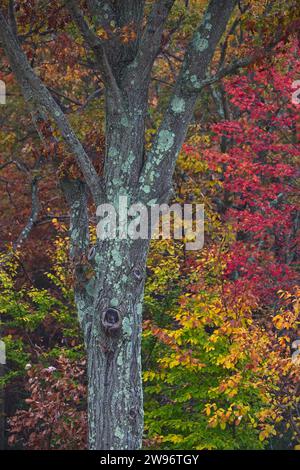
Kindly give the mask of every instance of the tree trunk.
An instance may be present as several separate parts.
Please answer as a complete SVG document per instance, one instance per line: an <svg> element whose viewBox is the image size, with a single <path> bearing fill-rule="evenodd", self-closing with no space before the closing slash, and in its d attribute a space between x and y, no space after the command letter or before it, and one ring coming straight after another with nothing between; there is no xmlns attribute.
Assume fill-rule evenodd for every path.
<svg viewBox="0 0 300 470"><path fill-rule="evenodd" d="M95 257L95 268L96 276L89 287L94 299L89 318L84 329L88 360L88 410L89 432L89 448L106 450L119 449L137 449L141 447L143 428L143 401L141 371L141 342L142 308L146 258L148 250L148 240L110 240L102 243ZM79 301L79 310L86 307Z"/></svg>

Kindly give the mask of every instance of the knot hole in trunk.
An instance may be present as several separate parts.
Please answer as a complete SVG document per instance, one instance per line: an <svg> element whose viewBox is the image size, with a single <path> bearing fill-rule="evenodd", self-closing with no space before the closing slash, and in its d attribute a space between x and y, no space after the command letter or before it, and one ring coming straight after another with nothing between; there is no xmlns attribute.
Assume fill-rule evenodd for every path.
<svg viewBox="0 0 300 470"><path fill-rule="evenodd" d="M120 313L117 309L110 307L103 312L102 317L102 324L104 328L108 331L112 332L113 331L119 330L121 326L121 315Z"/></svg>

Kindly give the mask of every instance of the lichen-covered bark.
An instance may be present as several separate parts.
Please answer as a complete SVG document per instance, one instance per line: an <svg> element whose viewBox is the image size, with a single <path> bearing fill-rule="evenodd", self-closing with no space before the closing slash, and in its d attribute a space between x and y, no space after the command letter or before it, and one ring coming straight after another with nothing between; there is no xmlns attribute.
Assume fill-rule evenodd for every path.
<svg viewBox="0 0 300 470"><path fill-rule="evenodd" d="M71 218L70 231L70 256L74 267L75 283L74 289L79 321L83 331L88 361L88 403L89 445L90 449L140 449L143 430L143 401L141 371L141 339L142 309L146 259L149 245L148 240L99 240L91 249L89 241L86 186L82 182L66 181L61 184L70 209ZM131 201L135 194L118 179L112 186L108 196L111 203L117 199L116 195L126 193Z"/></svg>
<svg viewBox="0 0 300 470"><path fill-rule="evenodd" d="M88 359L88 406L89 428L89 449L140 449L143 430L143 400L141 374L141 334L143 293L145 273L145 264L148 245L147 241L111 241L104 242L98 246L94 261L95 277L89 287L89 292L93 297L92 315L86 319L85 329L86 333L85 337ZM89 306L80 301L78 307L79 311Z"/></svg>

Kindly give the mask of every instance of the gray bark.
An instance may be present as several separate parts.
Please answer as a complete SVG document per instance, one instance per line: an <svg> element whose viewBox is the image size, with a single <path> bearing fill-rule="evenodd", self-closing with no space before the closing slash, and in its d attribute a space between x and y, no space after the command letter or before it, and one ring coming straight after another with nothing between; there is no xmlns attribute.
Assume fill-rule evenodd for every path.
<svg viewBox="0 0 300 470"><path fill-rule="evenodd" d="M65 180L61 185L71 211L70 239L70 255L76 280L74 288L79 320L83 332L88 361L88 393L89 449L140 449L143 430L143 402L141 376L141 341L142 307L146 260L148 249L148 240L116 240L98 241L96 245L89 249L87 202L87 190L82 182L72 182ZM111 193L111 197L115 195L116 188Z"/></svg>
<svg viewBox="0 0 300 470"><path fill-rule="evenodd" d="M88 326L86 340L88 355L89 401L88 407L89 415L89 443L91 449L140 449L143 430L143 404L141 374L141 335L143 294L147 248L147 242L135 241L127 241L115 242L105 242L106 246L101 248L102 254L97 261L96 285L92 316Z"/></svg>
<svg viewBox="0 0 300 470"><path fill-rule="evenodd" d="M148 104L148 91L153 63L160 50L163 30L174 0L156 0L146 26L142 33L143 1L88 1L87 5L97 27L113 20L120 27L130 19L136 23L137 39L126 46L113 39L105 41L100 40L89 26L76 1L71 0L66 4L87 45L93 52L106 87L106 155L103 178L99 178L89 158L62 111L48 90L31 68L12 29L8 25L0 10L0 39L25 95L29 96L33 107L40 108L56 123L66 144L73 153L84 176L84 182L63 181L62 187L71 212L70 238L71 242L70 255L74 268L75 285L74 290L79 319L84 335L88 361L88 395L89 443L90 449L137 449L141 447L143 431L143 405L141 371L141 334L143 294L148 241L113 240L99 242L90 250L88 232L88 189L96 204L108 202L115 203L120 195L127 195L129 203L154 201L161 202L168 200L176 160L187 130L199 92L205 82L207 69L237 1L233 0L211 0L205 15L188 48L170 103L150 152L145 156L144 143L145 120Z"/></svg>

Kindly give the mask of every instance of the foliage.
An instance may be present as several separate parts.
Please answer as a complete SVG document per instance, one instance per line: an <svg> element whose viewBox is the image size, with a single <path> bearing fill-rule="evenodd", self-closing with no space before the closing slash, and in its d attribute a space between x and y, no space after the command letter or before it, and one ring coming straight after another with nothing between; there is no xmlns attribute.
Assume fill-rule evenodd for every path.
<svg viewBox="0 0 300 470"><path fill-rule="evenodd" d="M17 255L1 255L0 270L0 308L2 337L6 347L6 364L3 375L0 380L0 386L4 386L6 390L6 413L10 415L14 414L16 408L22 408L26 393L24 389L26 369L28 364L37 364L41 367L45 367L57 358L63 354L68 358L74 360L81 360L83 353L83 349L75 312L71 290L67 288L66 275L62 268L63 260L60 241L58 239L56 252L52 255L53 259L53 271L48 273L52 283L48 288L38 288L31 284L30 279L21 275L24 267Z"/></svg>
<svg viewBox="0 0 300 470"><path fill-rule="evenodd" d="M146 424L145 447L169 449L244 449L291 448L300 443L299 402L299 289L297 285L299 248L299 207L296 196L299 159L299 106L292 103L292 83L299 78L299 9L296 0L286 2L261 0L240 3L212 63L211 74L230 60L254 53L259 57L254 65L203 90L177 164L175 180L177 202L196 202L205 204L205 250L188 254L181 243L163 240L153 242L148 262L144 312L143 366L144 372ZM0 384L6 387L6 412L9 417L10 446L31 449L82 449L86 447L86 395L84 350L75 312L72 288L74 267L68 260L67 212L58 190L62 178L78 179L82 176L73 158L59 142L52 142L49 121L40 125L41 143L5 58L1 58L0 79L5 80L9 93L0 131L0 183L4 190L1 200L0 311L8 362ZM93 59L61 3L33 1L15 2L24 50L66 114L100 174L103 169L105 138L103 83L94 69ZM149 149L165 108L188 41L207 3L202 0L177 1L168 22L150 86L145 148ZM30 187L33 175L39 179L40 211L39 218L22 252L12 255L11 247L30 215ZM95 31L101 39L113 37L125 45L136 38L133 24ZM266 59L262 57L264 48L276 38L279 31L283 39ZM146 14L153 2L146 2Z"/></svg>
<svg viewBox="0 0 300 470"><path fill-rule="evenodd" d="M145 343L151 350L145 372L147 446L184 449L256 449L268 447L290 447L299 443L299 359L293 348L299 339L299 291L296 285L298 275L297 256L299 207L294 196L299 158L296 123L298 107L291 102L292 82L300 64L294 60L299 46L294 42L287 47L281 44L272 67L263 63L253 72L227 80L225 87L233 117L211 125L207 134L191 136L179 159L177 173L178 199L185 202L192 191L196 202L204 203L206 210L206 247L200 255L192 254L176 260L178 268L174 271L173 258L169 258L169 276L175 283L179 276L182 291L177 304L163 305L167 316L149 315L144 328ZM155 275L159 278L168 262L164 259L161 270L156 268Z"/></svg>
<svg viewBox="0 0 300 470"><path fill-rule="evenodd" d="M86 417L85 361L75 362L60 356L54 365L44 369L41 365L28 369L28 382L27 386L29 397L25 400L28 409L20 410L9 420L10 430L10 436L9 441L10 445L22 445L27 449L38 449L42 450L59 449L69 450L76 449L84 449L86 445L87 434Z"/></svg>
<svg viewBox="0 0 300 470"><path fill-rule="evenodd" d="M234 287L235 295L251 290L255 285L255 296L266 304L268 298L272 301L278 288L289 289L297 281L298 233L298 216L299 206L295 197L298 186L297 180L300 151L298 143L299 131L296 124L299 107L291 102L292 84L296 73L300 73L300 61L294 61L300 47L295 41L288 50L281 45L273 67L268 67L264 64L250 74L232 79L226 83L226 91L238 117L211 126L217 140L225 139L227 143L226 152L221 152L213 148L205 151L207 162L216 180L221 180L222 191L217 200L223 215L223 220L231 221L237 237L228 254L226 274L232 281L230 289Z"/></svg>
<svg viewBox="0 0 300 470"><path fill-rule="evenodd" d="M299 399L297 395L297 380L300 365L292 362L290 345L299 319L299 299L294 298L294 312L284 309L274 317L275 327L267 329L251 317L251 311L238 301L228 308L222 295L222 284L209 284L197 281L191 284L186 295L180 298L181 307L170 315L171 323L168 328L159 328L150 322L145 325L144 337L154 336L159 342L152 354L152 362L155 366L144 372L146 399L146 416L149 444L155 447L158 443L162 448L193 449L258 449L264 447L273 436L287 431L290 438L290 444L300 438L299 433L288 430L297 418ZM285 323L285 335L282 334L282 323L288 315L290 320ZM208 260L212 269L214 260Z"/></svg>

